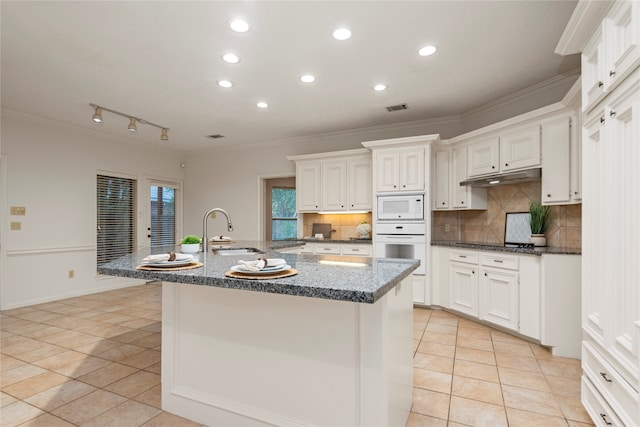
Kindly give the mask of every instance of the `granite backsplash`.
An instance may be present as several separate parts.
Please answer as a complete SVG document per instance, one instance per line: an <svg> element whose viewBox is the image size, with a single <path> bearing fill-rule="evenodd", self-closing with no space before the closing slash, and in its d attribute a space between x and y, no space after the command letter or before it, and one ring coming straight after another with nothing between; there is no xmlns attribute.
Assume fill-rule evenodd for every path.
<svg viewBox="0 0 640 427"><path fill-rule="evenodd" d="M541 183L537 181L518 184L493 187L488 189L488 203L487 210L453 211L433 211L432 224L432 239L440 241L454 241L480 243L495 245L504 245L506 213L519 212L528 212L530 200L540 201L541 191ZM581 204L550 206L550 222L545 234L548 246L575 248L581 248ZM450 231L445 231L447 224Z"/></svg>

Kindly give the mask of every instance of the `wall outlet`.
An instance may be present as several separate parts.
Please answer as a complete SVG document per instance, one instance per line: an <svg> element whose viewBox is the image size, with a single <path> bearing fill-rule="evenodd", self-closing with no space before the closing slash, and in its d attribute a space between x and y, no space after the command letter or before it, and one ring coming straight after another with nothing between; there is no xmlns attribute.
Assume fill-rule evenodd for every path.
<svg viewBox="0 0 640 427"><path fill-rule="evenodd" d="M13 206L11 207L10 208L10 214L14 216L22 216L26 215L26 208L24 207L17 206Z"/></svg>
<svg viewBox="0 0 640 427"><path fill-rule="evenodd" d="M17 221L12 221L10 224L10 229L16 231L20 231L21 229L21 222Z"/></svg>
<svg viewBox="0 0 640 427"><path fill-rule="evenodd" d="M73 270L69 270L68 273L68 278L74 278L75 274L75 271Z"/></svg>
<svg viewBox="0 0 640 427"><path fill-rule="evenodd" d="M444 227L444 231L446 232L450 232L450 224L445 224Z"/></svg>

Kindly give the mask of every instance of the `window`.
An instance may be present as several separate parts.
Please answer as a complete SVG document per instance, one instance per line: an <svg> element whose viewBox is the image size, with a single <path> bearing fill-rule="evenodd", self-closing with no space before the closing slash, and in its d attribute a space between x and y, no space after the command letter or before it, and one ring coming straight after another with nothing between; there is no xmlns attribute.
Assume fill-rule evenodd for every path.
<svg viewBox="0 0 640 427"><path fill-rule="evenodd" d="M132 179L102 175L97 175L97 265L103 264L133 252L135 247L135 219L136 181Z"/></svg>
<svg viewBox="0 0 640 427"><path fill-rule="evenodd" d="M296 238L297 234L296 194L295 188L285 188L273 187L271 192L272 208L271 216L272 218L272 231L271 240L281 240L289 238Z"/></svg>
<svg viewBox="0 0 640 427"><path fill-rule="evenodd" d="M165 245L175 245L176 203L176 189L164 186L150 185L150 210L151 214L150 221L150 246L153 247Z"/></svg>

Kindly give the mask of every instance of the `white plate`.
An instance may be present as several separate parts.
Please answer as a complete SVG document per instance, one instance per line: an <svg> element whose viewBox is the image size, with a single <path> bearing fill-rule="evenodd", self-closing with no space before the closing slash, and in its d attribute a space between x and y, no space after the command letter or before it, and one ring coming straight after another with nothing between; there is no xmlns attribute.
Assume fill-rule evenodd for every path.
<svg viewBox="0 0 640 427"><path fill-rule="evenodd" d="M232 271L244 274L266 275L290 269L292 267L289 265L282 265L274 267L268 267L258 271L253 271L248 269L244 266L240 265L235 265L230 268Z"/></svg>
<svg viewBox="0 0 640 427"><path fill-rule="evenodd" d="M192 263L196 261L195 259L187 259L189 260L184 260L168 261L158 262L144 263L142 264L146 266L157 267L174 267L187 265Z"/></svg>

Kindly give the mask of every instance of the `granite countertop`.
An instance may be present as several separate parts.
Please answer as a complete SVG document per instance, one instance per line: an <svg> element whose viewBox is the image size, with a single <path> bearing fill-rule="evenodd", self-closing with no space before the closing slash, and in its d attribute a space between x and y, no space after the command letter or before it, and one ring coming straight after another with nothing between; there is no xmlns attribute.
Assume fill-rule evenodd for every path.
<svg viewBox="0 0 640 427"><path fill-rule="evenodd" d="M153 280L254 291L364 303L374 303L392 289L419 266L419 261L400 259L378 259L358 257L282 253L277 250L302 244L296 241L239 241L234 243L222 245L210 245L208 254L199 253L196 255L205 266L198 268L173 271L156 271L136 270L142 259L152 253L157 254L172 251L179 252L179 248L168 246L156 248L152 252L147 248L97 267L100 274L146 280ZM297 275L283 278L259 280L231 278L224 276L230 267L238 264L237 260L255 260L260 257L273 258L281 258L298 271ZM264 254L242 254L226 256L214 255L211 247L251 247L263 250Z"/></svg>
<svg viewBox="0 0 640 427"><path fill-rule="evenodd" d="M505 252L534 255L540 256L546 254L581 255L581 248L551 247L518 248L514 247L508 247L496 245L492 245L485 243L462 242L452 241L432 241L430 245L434 246L451 247L485 251Z"/></svg>
<svg viewBox="0 0 640 427"><path fill-rule="evenodd" d="M309 242L312 243L339 243L360 244L372 244L372 238L353 238L341 240L337 239L322 239L311 237L304 237L299 239L284 240L287 241L295 242L300 244Z"/></svg>

